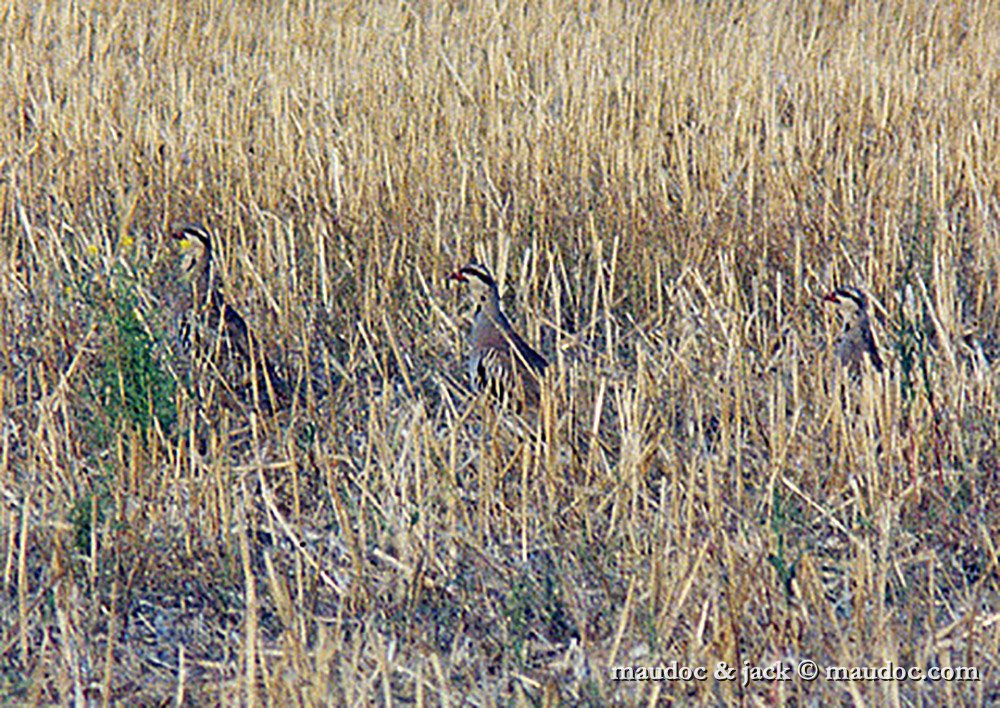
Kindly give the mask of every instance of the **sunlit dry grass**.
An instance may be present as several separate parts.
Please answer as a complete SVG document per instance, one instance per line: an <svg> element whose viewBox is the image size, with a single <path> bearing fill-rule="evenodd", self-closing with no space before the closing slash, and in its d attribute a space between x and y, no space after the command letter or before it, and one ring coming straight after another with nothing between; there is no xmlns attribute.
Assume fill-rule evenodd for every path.
<svg viewBox="0 0 1000 708"><path fill-rule="evenodd" d="M510 703L740 702L985 703L997 699L1000 643L999 240L1000 16L992 4L901 3L456 4L436 3L14 3L3 12L0 132L0 419L0 694L11 702ZM227 294L301 393L291 408L271 418L222 404L186 370L171 337L178 276L168 227L195 218L213 227ZM445 275L474 256L494 268L517 328L552 361L540 409L520 417L471 394L464 373L468 306ZM752 665L810 660L826 666L976 667L982 680L964 681L612 681L611 667ZM831 346L840 324L819 298L837 284L857 284L869 292L888 374L852 381L835 367Z"/></svg>

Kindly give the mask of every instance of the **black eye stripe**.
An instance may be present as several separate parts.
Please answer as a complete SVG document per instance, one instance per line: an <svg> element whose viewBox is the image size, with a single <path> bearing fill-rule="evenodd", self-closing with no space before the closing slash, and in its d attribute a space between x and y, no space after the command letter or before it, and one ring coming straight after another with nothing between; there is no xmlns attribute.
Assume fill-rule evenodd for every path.
<svg viewBox="0 0 1000 708"><path fill-rule="evenodd" d="M203 243L207 243L208 239L207 233L200 229L194 228L190 228L185 230L185 234L194 238L196 238Z"/></svg>
<svg viewBox="0 0 1000 708"><path fill-rule="evenodd" d="M864 308L865 304L864 296L858 292L843 288L835 290L835 294L839 297L849 299L860 308Z"/></svg>
<svg viewBox="0 0 1000 708"><path fill-rule="evenodd" d="M476 278L487 286L492 286L494 282L493 278L489 274L475 266L468 265L459 270L463 275L475 277Z"/></svg>
<svg viewBox="0 0 1000 708"><path fill-rule="evenodd" d="M206 229L199 224L186 224L178 229L173 235L174 239L186 238L190 240L196 240L202 244L207 250L210 248L210 238Z"/></svg>

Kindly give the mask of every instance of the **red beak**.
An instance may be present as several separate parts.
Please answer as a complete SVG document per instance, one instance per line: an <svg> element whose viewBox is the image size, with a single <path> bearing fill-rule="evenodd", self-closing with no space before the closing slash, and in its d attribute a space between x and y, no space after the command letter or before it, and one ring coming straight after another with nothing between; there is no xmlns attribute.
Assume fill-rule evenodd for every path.
<svg viewBox="0 0 1000 708"><path fill-rule="evenodd" d="M826 301L835 303L839 302L838 297L835 292L831 292L823 297L823 300Z"/></svg>
<svg viewBox="0 0 1000 708"><path fill-rule="evenodd" d="M447 277L448 280L454 280L460 282L467 282L467 279L464 274L460 271L455 272L450 274Z"/></svg>

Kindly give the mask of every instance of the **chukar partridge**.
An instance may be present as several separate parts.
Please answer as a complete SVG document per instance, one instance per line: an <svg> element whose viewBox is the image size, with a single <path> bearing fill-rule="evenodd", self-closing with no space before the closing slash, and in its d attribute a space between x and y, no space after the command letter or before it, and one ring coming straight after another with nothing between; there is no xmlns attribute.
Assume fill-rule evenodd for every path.
<svg viewBox="0 0 1000 708"><path fill-rule="evenodd" d="M824 301L835 303L844 318L844 329L835 342L835 353L843 365L849 368L852 374L856 375L860 373L864 355L867 354L876 371L883 372L883 364L873 335L867 307L867 299L861 291L853 287L841 287L825 296Z"/></svg>
<svg viewBox="0 0 1000 708"><path fill-rule="evenodd" d="M476 306L470 338L471 349L468 362L469 375L476 387L487 390L501 400L507 399L530 406L537 405L539 398L539 382L548 363L546 359L528 345L513 329L508 319L501 309L498 287L493 277L485 267L473 261L448 277L453 280L468 284Z"/></svg>
<svg viewBox="0 0 1000 708"><path fill-rule="evenodd" d="M253 338L245 321L235 308L225 302L220 289L218 275L214 264L211 237L203 225L192 223L180 227L172 236L182 247L182 272L189 283L178 303L181 320L178 328L181 347L187 351L198 349L200 355L211 357L219 370L232 379L246 379L245 373L250 371L252 357L259 367L256 407L266 414L289 402L289 389L259 347L257 340ZM232 390L246 390L249 385L227 381ZM272 391L280 406L272 406L271 397Z"/></svg>

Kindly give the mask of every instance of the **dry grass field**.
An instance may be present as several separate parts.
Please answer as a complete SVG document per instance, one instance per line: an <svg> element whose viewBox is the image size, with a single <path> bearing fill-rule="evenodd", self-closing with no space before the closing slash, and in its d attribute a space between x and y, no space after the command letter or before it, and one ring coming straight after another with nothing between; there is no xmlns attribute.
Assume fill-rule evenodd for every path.
<svg viewBox="0 0 1000 708"><path fill-rule="evenodd" d="M153 2L14 0L0 8L0 689L5 704L510 704L981 705L1000 700L1000 14L996 3L734 2ZM222 373L192 366L175 344L179 254L170 227L194 219L211 227L226 299L242 312L267 355L299 390L290 407L271 415L222 397ZM509 410L472 391L465 374L471 302L446 276L472 258L493 268L515 327L551 361L538 410ZM851 379L833 356L841 321L821 297L840 284L866 290L886 370ZM976 669L972 680L837 680L827 668ZM781 663L795 670L812 660L821 675L720 680L715 669ZM614 680L613 667L708 669L706 679Z"/></svg>

